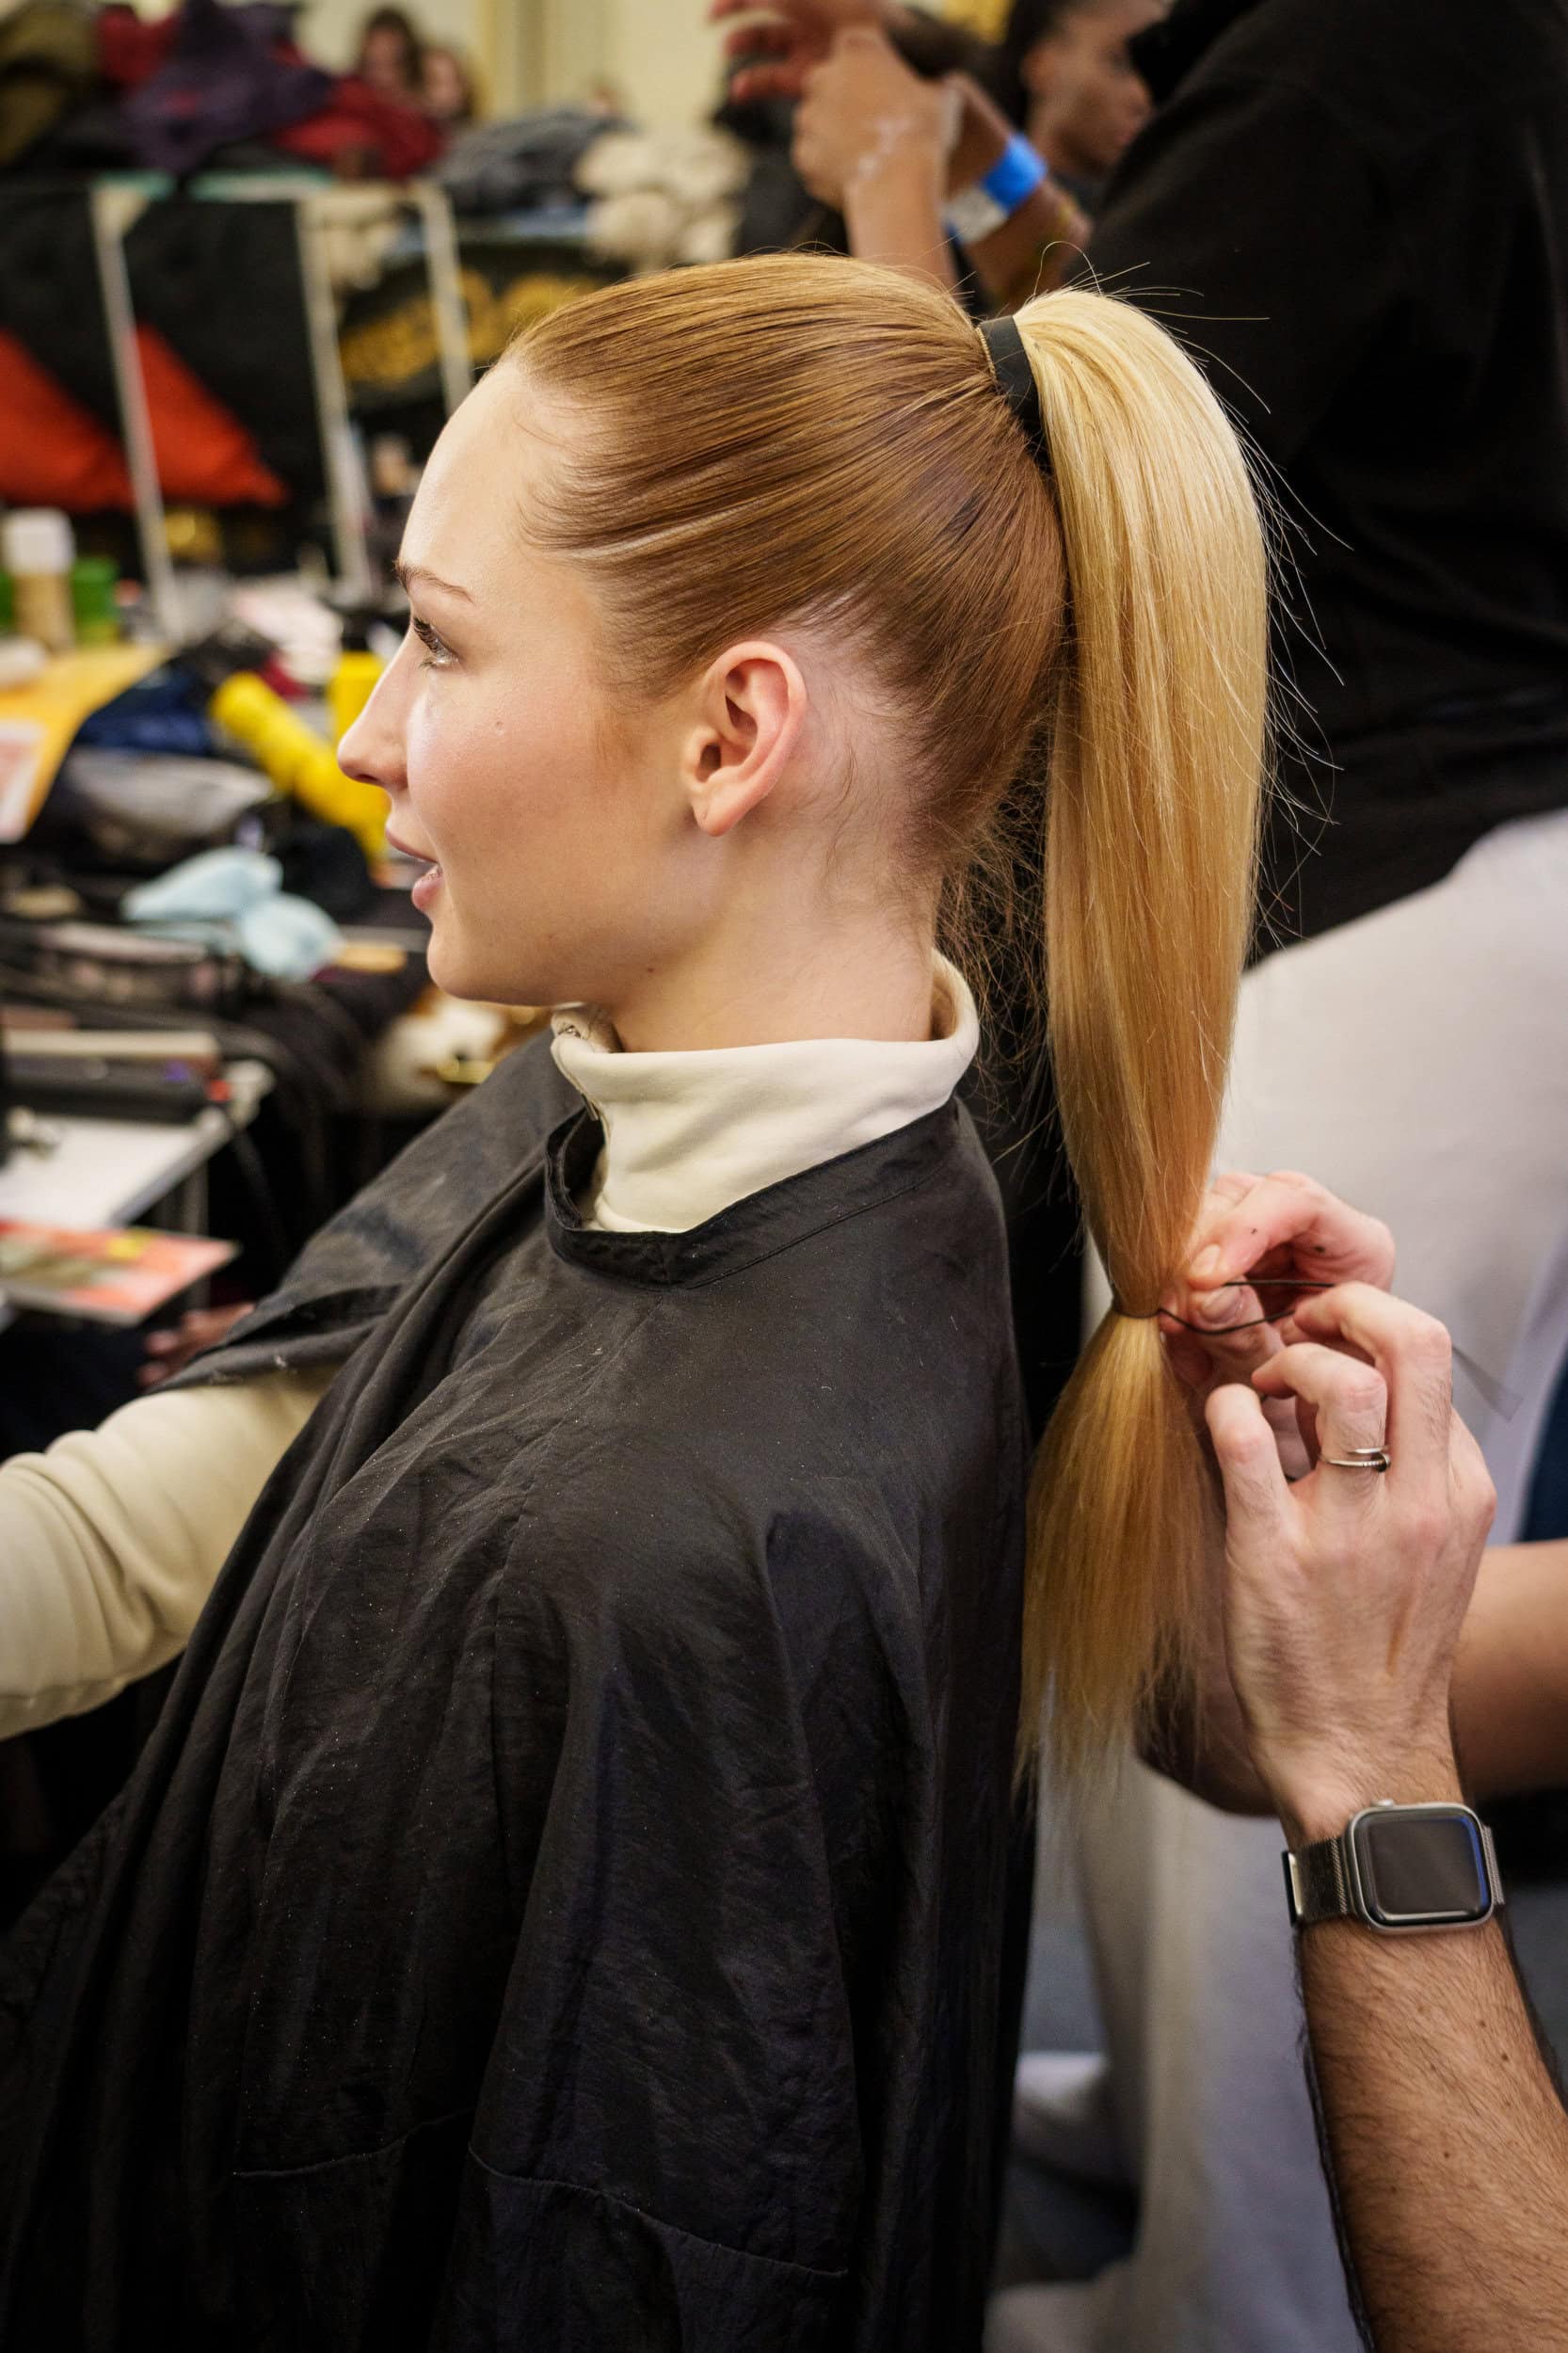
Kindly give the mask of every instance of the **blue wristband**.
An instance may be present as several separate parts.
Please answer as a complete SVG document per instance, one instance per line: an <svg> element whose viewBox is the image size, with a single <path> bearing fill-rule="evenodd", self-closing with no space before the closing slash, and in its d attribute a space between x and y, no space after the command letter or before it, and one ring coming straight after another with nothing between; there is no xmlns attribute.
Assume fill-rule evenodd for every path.
<svg viewBox="0 0 1568 2353"><path fill-rule="evenodd" d="M1011 216L1048 177L1048 166L1027 139L1016 133L1009 140L1000 160L977 184L1006 216Z"/></svg>

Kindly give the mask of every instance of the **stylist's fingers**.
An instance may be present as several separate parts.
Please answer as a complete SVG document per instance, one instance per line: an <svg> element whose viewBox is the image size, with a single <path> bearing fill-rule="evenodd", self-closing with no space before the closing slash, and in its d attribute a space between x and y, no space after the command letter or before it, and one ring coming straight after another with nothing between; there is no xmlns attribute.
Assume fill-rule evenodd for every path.
<svg viewBox="0 0 1568 2353"><path fill-rule="evenodd" d="M1193 1287L1211 1287L1238 1279L1258 1270L1269 1254L1288 1250L1292 1266L1304 1278L1328 1283L1358 1281L1384 1288L1393 1279L1394 1238L1383 1222L1350 1207L1311 1177L1293 1171L1279 1171L1248 1185L1241 1194L1206 1221L1186 1273ZM1211 1190L1211 1197L1232 1189L1230 1178L1221 1178Z"/></svg>
<svg viewBox="0 0 1568 2353"><path fill-rule="evenodd" d="M1266 1310L1258 1295L1249 1285L1233 1283L1223 1288L1192 1286L1185 1268L1160 1299L1160 1325L1174 1368L1190 1386L1200 1387L1217 1372L1226 1380L1242 1379L1278 1345L1263 1320ZM1189 1256L1195 1255L1217 1228L1260 1181L1247 1172L1228 1172L1214 1178L1193 1228Z"/></svg>
<svg viewBox="0 0 1568 2353"><path fill-rule="evenodd" d="M1388 1396L1384 1379L1375 1367L1316 1342L1288 1345L1252 1375L1252 1387L1260 1398L1294 1397L1311 1409L1314 1447L1318 1455L1335 1458L1384 1447ZM1376 1485L1376 1474L1365 1473L1338 1481L1334 1491L1343 1501L1359 1505L1369 1500Z"/></svg>
<svg viewBox="0 0 1568 2353"><path fill-rule="evenodd" d="M1258 1398L1243 1385L1230 1384L1216 1388L1206 1401L1205 1415L1224 1490L1227 1551L1262 1559L1277 1553L1287 1541L1289 1490L1280 1465L1274 1438Z"/></svg>
<svg viewBox="0 0 1568 2353"><path fill-rule="evenodd" d="M1382 1376L1388 1394L1384 1443L1391 1457L1390 1486L1413 1489L1448 1471L1452 1417L1451 1344L1446 1328L1432 1317L1364 1283L1349 1283L1302 1300L1292 1320L1305 1340L1320 1341L1336 1351L1348 1345L1368 1360Z"/></svg>

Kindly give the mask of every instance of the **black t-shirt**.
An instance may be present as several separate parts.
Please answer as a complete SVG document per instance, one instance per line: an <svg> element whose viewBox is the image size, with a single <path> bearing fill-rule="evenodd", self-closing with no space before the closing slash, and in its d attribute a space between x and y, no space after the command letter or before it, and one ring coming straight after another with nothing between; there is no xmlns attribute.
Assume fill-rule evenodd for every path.
<svg viewBox="0 0 1568 2353"><path fill-rule="evenodd" d="M1100 282L1144 300L1184 337L1274 473L1288 516L1282 665L1306 708L1285 708L1304 744L1284 761L1288 787L1309 805L1295 837L1276 821L1272 864L1279 928L1315 931L1435 883L1480 835L1506 819L1568 804L1568 4L1552 0L1187 0L1160 36L1176 87L1112 184L1090 255Z"/></svg>

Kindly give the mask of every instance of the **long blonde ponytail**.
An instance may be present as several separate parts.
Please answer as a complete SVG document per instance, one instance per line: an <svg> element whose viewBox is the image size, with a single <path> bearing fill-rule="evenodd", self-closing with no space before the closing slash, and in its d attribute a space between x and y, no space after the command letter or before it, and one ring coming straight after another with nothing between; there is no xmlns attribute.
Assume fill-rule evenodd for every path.
<svg viewBox="0 0 1568 2353"><path fill-rule="evenodd" d="M855 262L791 254L635 279L555 311L512 347L520 402L556 403L520 521L536 545L580 563L599 602L620 689L630 699L664 693L735 639L791 621L816 624L864 664L866 725L897 725L899 796L885 809L888 891L947 881L955 956L974 973L994 958L1012 994L1016 976L1001 937L1031 857L1020 828L1039 803L1016 789L1043 716L1051 728L1048 997L1065 1134L1094 1231L1124 1306L1146 1316L1176 1268L1210 1162L1249 911L1263 735L1265 558L1257 515L1236 439L1200 375L1160 328L1122 302L1077 291L1045 296L1016 318L1038 382L1053 465L1048 480L1034 464L974 328L936 288ZM1198 1453L1152 1321L1112 1318L1096 1337L1050 1429L1038 1477L1026 1631L1024 1744L1032 1756L1047 1688L1057 1753L1079 1764L1125 1730L1142 1692L1179 1653L1206 1502Z"/></svg>
<svg viewBox="0 0 1568 2353"><path fill-rule="evenodd" d="M1032 1758L1045 1706L1048 1751L1070 1777L1120 1740L1164 1675L1180 1673L1211 1506L1197 1439L1151 1313L1180 1265L1214 1156L1237 996L1252 918L1267 708L1267 551L1256 501L1236 437L1204 378L1165 332L1128 304L1092 294L1056 293L1028 305L1016 318L1039 392L1061 525L1067 585L1066 639L1051 717L1046 867L1046 957L1049 1032L1067 1150L1116 1304L1091 1339L1051 1421L1035 1467L1026 1610L1021 1759Z"/></svg>

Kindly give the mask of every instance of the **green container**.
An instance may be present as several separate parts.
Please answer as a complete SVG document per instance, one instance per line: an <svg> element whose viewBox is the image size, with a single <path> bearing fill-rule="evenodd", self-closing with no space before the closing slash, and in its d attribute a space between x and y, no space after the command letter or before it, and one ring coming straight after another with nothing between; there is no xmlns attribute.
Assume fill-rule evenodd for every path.
<svg viewBox="0 0 1568 2353"><path fill-rule="evenodd" d="M104 556L77 557L71 569L71 593L77 642L83 646L116 642L121 633L115 594L119 577L115 562Z"/></svg>
<svg viewBox="0 0 1568 2353"><path fill-rule="evenodd" d="M8 572L0 568L0 635L11 633L14 628L14 598L12 579Z"/></svg>

